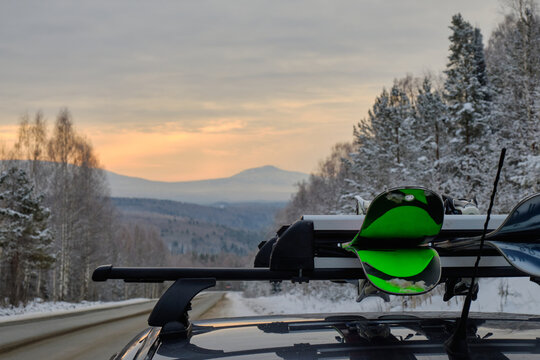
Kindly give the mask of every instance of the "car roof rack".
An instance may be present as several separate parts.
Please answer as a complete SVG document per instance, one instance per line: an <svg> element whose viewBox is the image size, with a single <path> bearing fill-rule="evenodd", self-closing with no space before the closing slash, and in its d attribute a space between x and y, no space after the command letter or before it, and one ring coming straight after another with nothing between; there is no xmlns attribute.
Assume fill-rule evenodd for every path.
<svg viewBox="0 0 540 360"><path fill-rule="evenodd" d="M254 268L197 268L171 267L116 267L105 265L98 267L91 278L95 281L105 281L109 279L121 279L127 282L153 282L174 281L156 304L148 320L149 326L162 326L161 336L166 337L170 335L185 337L190 337L191 326L188 316L192 298L200 292L215 285L217 281L288 281L299 283L320 280L345 281L365 279L365 275L360 262L353 254L342 248L341 244L350 241L361 227L364 216L360 215L349 216L335 215L306 215L291 225L281 227L273 238L260 244L258 253L255 258ZM472 277L477 252L474 248L448 252L440 251L442 269L441 280ZM444 241L457 236L475 236L482 232L485 215L446 215L441 232L432 242ZM513 267L495 250L485 249L478 270L478 277L521 277L529 275ZM505 215L494 215L491 219L488 229L496 229L505 219ZM539 278L530 279L539 283Z"/></svg>

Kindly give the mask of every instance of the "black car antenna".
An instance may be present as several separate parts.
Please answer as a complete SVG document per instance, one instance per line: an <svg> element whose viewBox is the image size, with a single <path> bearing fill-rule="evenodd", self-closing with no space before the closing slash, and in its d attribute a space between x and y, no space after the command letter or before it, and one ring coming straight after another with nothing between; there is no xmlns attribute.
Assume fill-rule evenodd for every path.
<svg viewBox="0 0 540 360"><path fill-rule="evenodd" d="M470 286L463 305L461 316L455 328L454 332L445 343L445 348L451 359L470 359L467 341L467 323L473 294L473 290L478 273L478 269L488 225L497 189L497 184L498 184L506 152L506 148L502 148L501 152L497 172L494 183L483 231L480 241L480 247L475 264Z"/></svg>

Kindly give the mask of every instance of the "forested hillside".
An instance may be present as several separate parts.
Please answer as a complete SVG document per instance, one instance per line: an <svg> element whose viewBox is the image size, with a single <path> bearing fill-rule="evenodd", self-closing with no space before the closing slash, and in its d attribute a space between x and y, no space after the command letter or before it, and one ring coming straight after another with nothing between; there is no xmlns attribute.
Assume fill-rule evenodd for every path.
<svg viewBox="0 0 540 360"><path fill-rule="evenodd" d="M272 224L276 211L284 207L285 203L219 203L212 205L202 205L183 202L164 200L132 198L115 198L111 199L115 206L125 213L147 212L170 216L174 218L183 218L230 227L230 228L250 230L256 231L265 230Z"/></svg>
<svg viewBox="0 0 540 360"><path fill-rule="evenodd" d="M136 223L144 222L152 225L159 231L161 238L173 255L188 255L195 257L211 265L222 266L232 266L239 265L239 259L233 259L235 255L244 257L254 252L260 242L270 235L275 214L285 205L281 203L270 204L266 203L227 204L223 203L212 206L208 206L165 200L126 198L112 198L112 202L119 211L122 219Z"/></svg>
<svg viewBox="0 0 540 360"><path fill-rule="evenodd" d="M515 0L507 4L507 14L484 44L482 33L459 14L452 17L450 24L448 63L442 74L417 77L409 74L395 81L389 89L383 88L366 117L355 125L351 143L337 145L330 156L320 165L320 169L299 186L298 192L278 218L278 222L292 221L303 213L352 213L355 207L354 196L370 199L387 188L406 185L420 185L458 198L477 199L481 210L486 210L501 148L507 147L507 156L495 206L495 212L506 212L524 196L540 191L540 20L537 1Z"/></svg>

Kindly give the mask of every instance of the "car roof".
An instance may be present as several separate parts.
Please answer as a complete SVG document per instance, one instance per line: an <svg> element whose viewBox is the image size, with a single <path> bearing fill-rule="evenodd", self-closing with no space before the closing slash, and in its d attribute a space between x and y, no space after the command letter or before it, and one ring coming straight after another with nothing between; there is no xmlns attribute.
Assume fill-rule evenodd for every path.
<svg viewBox="0 0 540 360"><path fill-rule="evenodd" d="M459 313L426 312L422 313L362 313L287 315L232 318L194 321L191 334L188 338L173 336L158 340L153 353L153 360L178 359L264 358L291 359L313 358L354 359L414 359L419 358L448 359L443 343L451 332ZM469 328L471 354L479 353L497 358L537 358L540 354L540 316L508 314L492 314L472 313Z"/></svg>

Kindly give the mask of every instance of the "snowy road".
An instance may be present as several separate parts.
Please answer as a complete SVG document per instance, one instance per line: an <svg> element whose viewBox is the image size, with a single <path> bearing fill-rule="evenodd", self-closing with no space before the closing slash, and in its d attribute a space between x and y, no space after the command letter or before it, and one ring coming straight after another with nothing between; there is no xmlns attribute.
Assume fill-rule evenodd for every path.
<svg viewBox="0 0 540 360"><path fill-rule="evenodd" d="M4 360L22 360L29 359L54 360L73 359L83 360L90 359L108 359L125 345L138 333L147 327L147 318L155 302L141 304L132 305L117 309L98 311L73 316L10 324L0 326L0 338L4 345L0 344L0 358ZM193 302L193 310L189 313L193 319L197 318L222 298L223 293L217 292L209 292L198 295ZM40 339L40 334L45 334L52 329L66 328L68 326L78 326L82 328L71 331L63 331L64 334L31 342L32 338ZM10 346L9 339L23 342L25 346L18 346L6 352L1 350ZM103 320L97 325L84 325L88 317ZM107 322L107 318L113 318L112 311L116 320Z"/></svg>

